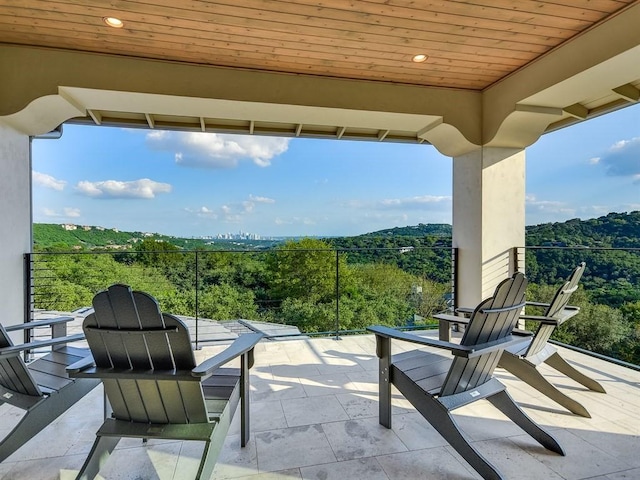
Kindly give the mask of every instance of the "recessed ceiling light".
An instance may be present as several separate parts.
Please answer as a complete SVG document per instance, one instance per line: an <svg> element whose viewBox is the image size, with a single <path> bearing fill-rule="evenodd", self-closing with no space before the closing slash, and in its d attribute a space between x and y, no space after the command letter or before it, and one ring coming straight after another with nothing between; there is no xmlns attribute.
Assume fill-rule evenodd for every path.
<svg viewBox="0 0 640 480"><path fill-rule="evenodd" d="M116 28L122 28L124 25L123 21L115 17L103 17L103 20L105 24L111 27Z"/></svg>
<svg viewBox="0 0 640 480"><path fill-rule="evenodd" d="M427 60L428 59L428 55L424 54L416 54L418 55L414 55L411 60L415 63L421 63Z"/></svg>

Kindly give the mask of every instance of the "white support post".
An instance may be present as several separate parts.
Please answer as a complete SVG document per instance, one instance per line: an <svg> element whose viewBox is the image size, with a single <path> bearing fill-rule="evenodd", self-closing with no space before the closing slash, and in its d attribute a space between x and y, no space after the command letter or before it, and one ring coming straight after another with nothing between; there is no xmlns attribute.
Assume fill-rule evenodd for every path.
<svg viewBox="0 0 640 480"><path fill-rule="evenodd" d="M454 158L453 165L453 246L458 248L458 283L456 287L459 306L474 306L492 293L499 282L514 272L510 252L513 247L524 245L525 227L525 151L521 149L485 147Z"/></svg>
<svg viewBox="0 0 640 480"><path fill-rule="evenodd" d="M30 141L28 136L0 123L0 219L0 299L3 314L2 323L4 327L22 323L24 319L24 277L23 254L31 250L32 240L31 181ZM22 338L15 337L15 341L22 342Z"/></svg>

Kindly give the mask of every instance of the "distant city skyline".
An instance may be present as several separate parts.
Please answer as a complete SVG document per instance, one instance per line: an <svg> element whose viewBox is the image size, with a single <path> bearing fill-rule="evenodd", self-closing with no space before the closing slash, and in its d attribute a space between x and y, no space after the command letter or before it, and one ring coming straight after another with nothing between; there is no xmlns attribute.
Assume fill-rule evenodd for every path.
<svg viewBox="0 0 640 480"><path fill-rule="evenodd" d="M346 236L422 223L452 223L452 159L441 155L433 146L386 143L286 138L65 125L61 140L33 140L33 220L37 223L69 223L100 226L128 231L149 231L183 237L202 237L242 231L266 237L307 236ZM640 210L640 106L636 105L543 136L526 151L526 225L599 217L608 213Z"/></svg>

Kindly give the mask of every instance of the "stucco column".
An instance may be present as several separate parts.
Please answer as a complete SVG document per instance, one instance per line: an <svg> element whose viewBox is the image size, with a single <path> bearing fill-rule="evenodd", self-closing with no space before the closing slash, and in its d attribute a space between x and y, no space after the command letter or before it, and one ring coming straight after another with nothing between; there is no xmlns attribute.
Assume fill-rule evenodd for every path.
<svg viewBox="0 0 640 480"><path fill-rule="evenodd" d="M458 272L457 297L459 306L475 306L483 299L491 295L499 282L513 273L514 267L511 261L512 247L525 245L525 151L521 149L484 147L453 159L453 246L458 248Z"/></svg>
<svg viewBox="0 0 640 480"><path fill-rule="evenodd" d="M2 310L1 323L5 326L22 323L24 319L24 292L23 253L31 251L32 230L30 141L28 136L0 123L0 163L2 173L0 177L0 303ZM21 334L15 340L22 341Z"/></svg>

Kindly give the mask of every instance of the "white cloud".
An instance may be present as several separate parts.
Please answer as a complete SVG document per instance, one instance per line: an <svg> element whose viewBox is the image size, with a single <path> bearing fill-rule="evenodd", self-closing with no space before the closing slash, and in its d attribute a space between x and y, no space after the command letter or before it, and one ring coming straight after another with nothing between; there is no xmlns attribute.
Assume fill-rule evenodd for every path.
<svg viewBox="0 0 640 480"><path fill-rule="evenodd" d="M218 219L218 214L212 210L205 206L203 206L197 209L185 208L186 211L199 217L204 218Z"/></svg>
<svg viewBox="0 0 640 480"><path fill-rule="evenodd" d="M81 181L76 185L76 190L80 193L89 197L102 198L127 198L150 199L154 198L158 194L171 192L172 188L171 184L156 182L146 178L133 181L125 181L109 180L97 182Z"/></svg>
<svg viewBox="0 0 640 480"><path fill-rule="evenodd" d="M65 207L63 210L64 211L64 215L68 217L75 218L80 217L80 209L76 208Z"/></svg>
<svg viewBox="0 0 640 480"><path fill-rule="evenodd" d="M54 210L49 208L44 207L43 210L44 215L48 217L58 217L61 215Z"/></svg>
<svg viewBox="0 0 640 480"><path fill-rule="evenodd" d="M598 163L604 165L608 175L630 177L634 183L638 183L640 176L640 137L636 137L628 140L621 140L615 143L609 148L608 152L603 155Z"/></svg>
<svg viewBox="0 0 640 480"><path fill-rule="evenodd" d="M237 223L241 221L247 216L256 212L256 208L261 204L272 204L276 201L267 197L262 197L249 195L249 199L239 202L222 205L216 208L212 208L205 206L196 209L190 208L184 208L189 213L204 218L219 219L231 223Z"/></svg>
<svg viewBox="0 0 640 480"><path fill-rule="evenodd" d="M267 197L257 196L250 194L249 197L250 200L257 203L262 203L271 204L275 203L275 200Z"/></svg>
<svg viewBox="0 0 640 480"><path fill-rule="evenodd" d="M62 213L61 213L49 208L43 208L43 212L44 216L49 217L62 218L60 217L73 218L77 218L81 216L81 211L77 208L68 207L64 207Z"/></svg>
<svg viewBox="0 0 640 480"><path fill-rule="evenodd" d="M534 209L538 211L544 211L548 213L554 213L575 214L575 209L567 206L564 202L549 200L538 200L535 195L526 195L525 200L526 207L530 209Z"/></svg>
<svg viewBox="0 0 640 480"><path fill-rule="evenodd" d="M416 196L407 198L385 199L379 202L378 206L382 208L390 208L394 209L399 208L423 208L430 205L435 205L450 201L453 199L449 196L441 196L425 195L423 196Z"/></svg>
<svg viewBox="0 0 640 480"><path fill-rule="evenodd" d="M50 175L35 171L32 171L32 179L34 184L59 191L63 190L67 182L62 180L59 180Z"/></svg>
<svg viewBox="0 0 640 480"><path fill-rule="evenodd" d="M222 134L198 132L182 132L154 131L147 134L146 139L148 145L153 149L172 152L177 164L194 167L209 168L233 168L243 159L249 159L259 166L264 167L269 166L273 158L287 151L290 139L275 137L266 137Z"/></svg>
<svg viewBox="0 0 640 480"><path fill-rule="evenodd" d="M316 221L308 217L294 217L287 219L285 219L278 217L273 221L277 225L315 225Z"/></svg>
<svg viewBox="0 0 640 480"><path fill-rule="evenodd" d="M452 200L452 196L441 196L426 195L403 198L384 199L376 201L350 200L343 205L349 208L378 210L409 210L418 209L423 210L429 208L441 208L445 205L448 205Z"/></svg>

